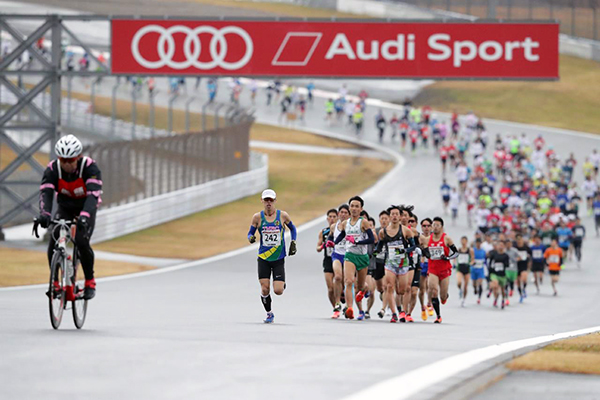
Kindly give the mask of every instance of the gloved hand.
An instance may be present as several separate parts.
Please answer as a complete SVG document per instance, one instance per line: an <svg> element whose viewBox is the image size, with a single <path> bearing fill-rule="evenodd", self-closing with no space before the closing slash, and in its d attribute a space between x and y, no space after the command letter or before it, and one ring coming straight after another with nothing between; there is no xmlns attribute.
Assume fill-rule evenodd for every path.
<svg viewBox="0 0 600 400"><path fill-rule="evenodd" d="M351 243L354 244L355 244L356 241L354 236L350 235L348 235L347 237L346 235L346 240Z"/></svg>
<svg viewBox="0 0 600 400"><path fill-rule="evenodd" d="M335 247L335 243L333 241L329 240L326 243L326 247Z"/></svg>
<svg viewBox="0 0 600 400"><path fill-rule="evenodd" d="M77 231L81 237L87 240L89 239L89 218L86 216L79 216L77 223Z"/></svg>
<svg viewBox="0 0 600 400"><path fill-rule="evenodd" d="M43 213L39 215L37 219L40 226L45 229L49 227L51 221L51 217L50 215L46 213Z"/></svg>
<svg viewBox="0 0 600 400"><path fill-rule="evenodd" d="M448 256L443 255L440 257L440 260L447 261L451 260L447 257Z"/></svg>
<svg viewBox="0 0 600 400"><path fill-rule="evenodd" d="M294 240L292 240L290 244L289 253L290 256L292 256L296 254L297 250L296 241Z"/></svg>
<svg viewBox="0 0 600 400"><path fill-rule="evenodd" d="M256 242L256 236L254 235L249 235L248 238L249 242L252 244Z"/></svg>

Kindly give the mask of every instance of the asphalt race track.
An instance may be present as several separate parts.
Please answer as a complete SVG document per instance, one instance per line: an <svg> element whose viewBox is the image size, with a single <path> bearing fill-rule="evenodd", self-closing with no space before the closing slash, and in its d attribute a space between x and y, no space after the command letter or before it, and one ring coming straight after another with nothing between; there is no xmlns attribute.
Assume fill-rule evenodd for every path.
<svg viewBox="0 0 600 400"><path fill-rule="evenodd" d="M467 308L461 308L453 276L448 304L442 307L443 324L434 326L432 318L410 324L389 324L389 318L364 321L330 320L331 308L327 300L321 264L322 255L313 251L320 225L300 231L297 255L286 260L287 290L283 296L274 298L275 324L265 326L256 271L256 254L254 248L224 259L176 271L128 279L99 282L97 297L90 303L87 322L83 330L76 331L66 311L60 331L51 330L44 289L0 290L0 353L1 399L62 399L69 396L93 399L191 399L341 399L371 385L449 356L492 344L599 325L600 317L594 306L600 301L598 260L600 253L591 218L584 217L589 236L584 243L582 269L570 263L561 276L558 298L552 298L548 280L538 297L530 284L530 295L523 305L516 298L504 312L493 308L489 299L476 306L474 296L467 300ZM367 211L374 215L392 203L413 203L420 218L441 213L439 190L441 172L438 159L431 154L405 155L405 165L364 197ZM600 143L592 136L576 136L555 130L487 122L489 134L526 132L531 138L541 131L562 157L573 151L580 160L577 175L580 182L583 158ZM317 99L306 126L310 129L327 129L323 119L323 99ZM457 241L464 234L470 234L463 215L456 227L447 222L446 232ZM365 141L375 141L374 120L375 107L371 107L366 116ZM268 110L263 105L256 111L260 122L276 121L277 106ZM278 193L280 207L286 210L286 193ZM351 135L344 127L333 127L331 131ZM256 211L262 207L257 196ZM379 309L378 299L373 310Z"/></svg>

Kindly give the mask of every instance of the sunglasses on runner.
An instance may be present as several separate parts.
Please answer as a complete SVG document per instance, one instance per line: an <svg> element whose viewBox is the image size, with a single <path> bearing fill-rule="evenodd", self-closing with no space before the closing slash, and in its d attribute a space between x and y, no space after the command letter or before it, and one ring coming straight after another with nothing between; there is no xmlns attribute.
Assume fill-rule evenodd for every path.
<svg viewBox="0 0 600 400"><path fill-rule="evenodd" d="M78 160L78 158L76 157L74 158L59 158L59 160L63 163L72 163Z"/></svg>
<svg viewBox="0 0 600 400"><path fill-rule="evenodd" d="M432 225L430 224L423 224L420 226L425 227L429 227Z"/></svg>
<svg viewBox="0 0 600 400"><path fill-rule="evenodd" d="M412 219L408 221L410 222L408 223L413 223L413 224L417 222L413 219Z"/></svg>

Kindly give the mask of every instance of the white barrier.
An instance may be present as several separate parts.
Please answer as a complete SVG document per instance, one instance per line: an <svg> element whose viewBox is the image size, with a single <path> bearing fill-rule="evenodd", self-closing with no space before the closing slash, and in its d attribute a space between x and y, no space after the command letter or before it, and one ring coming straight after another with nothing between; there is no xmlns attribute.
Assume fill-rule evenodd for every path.
<svg viewBox="0 0 600 400"><path fill-rule="evenodd" d="M184 189L149 198L139 201L99 211L93 237L94 243L108 240L180 218L260 192L268 186L268 156L263 154L251 153L250 170L245 172Z"/></svg>

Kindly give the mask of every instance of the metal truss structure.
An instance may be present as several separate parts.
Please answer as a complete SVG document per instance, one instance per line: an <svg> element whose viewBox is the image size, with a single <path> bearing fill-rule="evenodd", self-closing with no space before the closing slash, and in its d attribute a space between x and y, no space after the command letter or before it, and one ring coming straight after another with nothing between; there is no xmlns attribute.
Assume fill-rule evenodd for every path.
<svg viewBox="0 0 600 400"><path fill-rule="evenodd" d="M2 237L2 226L25 210L33 215L37 215L37 205L39 180L19 179L17 172L26 164L39 176L46 169L32 156L48 143L53 158L54 144L61 134L61 80L63 76L101 76L110 75L110 67L96 57L90 47L76 36L63 22L68 21L87 21L101 19L108 21L108 17L47 15L0 15L0 31L9 35L11 43L15 44L14 48L2 55L0 62L0 85L17 97L18 101L0 112L0 140L15 153L16 157L0 170L0 196L12 201L11 207L4 209L0 214L0 241ZM95 64L95 70L80 71L70 70L63 63L63 37L81 47ZM37 140L25 147L18 143L6 133L9 132L42 132ZM23 34L15 25L16 21L39 21L39 26L28 35ZM32 101L46 91L50 91L50 113L46 112ZM40 80L31 87L27 88L20 84L23 75L35 76ZM16 116L23 111L29 114L26 122ZM33 187L32 194L23 195L23 187ZM46 39L49 49L39 46ZM0 40L7 41L7 35L0 35ZM24 56L32 62L21 62ZM9 47L0 45L3 50ZM19 84L14 83L17 77Z"/></svg>

